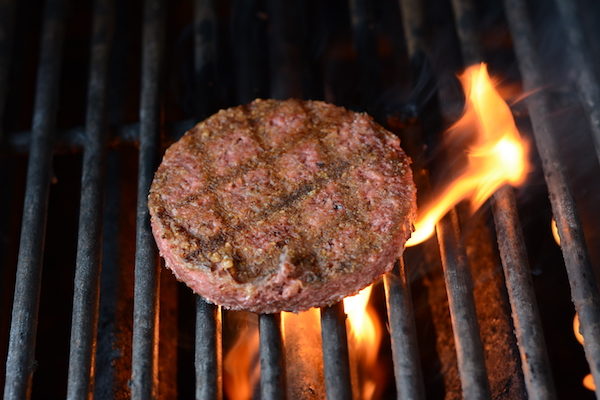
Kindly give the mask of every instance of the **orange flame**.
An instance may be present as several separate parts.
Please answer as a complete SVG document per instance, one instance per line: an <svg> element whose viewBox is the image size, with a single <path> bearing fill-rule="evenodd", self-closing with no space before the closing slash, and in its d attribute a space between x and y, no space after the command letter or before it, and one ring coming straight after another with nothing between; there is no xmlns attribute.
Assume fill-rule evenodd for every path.
<svg viewBox="0 0 600 400"><path fill-rule="evenodd" d="M579 318L577 313L576 313L573 320L573 330L576 338L581 345L585 344L584 343L584 338L580 331L580 323ZM590 373L582 379L583 386L587 389L594 392L596 388L594 382L593 377Z"/></svg>
<svg viewBox="0 0 600 400"><path fill-rule="evenodd" d="M377 378L375 373L377 372L377 357L382 337L381 323L375 309L369 305L369 301L372 290L372 285L353 296L344 299L344 309L348 317L349 331L349 347L352 367L353 365L354 380L359 388L360 398L365 400L373 398L377 388Z"/></svg>
<svg viewBox="0 0 600 400"><path fill-rule="evenodd" d="M232 400L248 400L252 398L254 388L259 379L260 371L258 360L259 338L258 327L246 324L239 330L237 340L225 356L224 363L224 378L225 382L224 387L228 398Z"/></svg>
<svg viewBox="0 0 600 400"><path fill-rule="evenodd" d="M506 183L516 186L523 184L530 167L527 160L529 146L520 136L509 108L499 94L487 71L486 63L470 67L459 77L466 97L465 114L448 131L451 140L462 141L466 136L472 143L467 153L467 167L432 203L421 210L415 226L415 230L406 245L411 246L421 243L434 234L436 224L453 206L469 197L473 211L477 209L499 188Z"/></svg>
<svg viewBox="0 0 600 400"><path fill-rule="evenodd" d="M556 222L554 218L552 218L551 221L551 229L553 237L556 243L560 246L561 242L557 226Z"/></svg>

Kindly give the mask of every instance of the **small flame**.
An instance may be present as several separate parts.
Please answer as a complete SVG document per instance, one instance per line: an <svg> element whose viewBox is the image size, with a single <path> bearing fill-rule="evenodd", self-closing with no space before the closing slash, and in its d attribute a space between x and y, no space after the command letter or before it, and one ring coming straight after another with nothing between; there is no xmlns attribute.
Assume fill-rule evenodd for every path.
<svg viewBox="0 0 600 400"><path fill-rule="evenodd" d="M486 63L470 67L459 77L466 96L465 114L448 131L449 138L458 142L468 137L472 144L467 154L467 167L434 201L420 212L415 226L415 230L406 245L413 246L421 243L433 235L436 223L453 207L461 201L469 198L474 212L498 189L506 183L516 186L523 184L530 167L527 160L529 146L520 136L509 108L498 92L488 73Z"/></svg>
<svg viewBox="0 0 600 400"><path fill-rule="evenodd" d="M573 330L576 338L581 345L585 344L584 343L584 338L580 331L580 323L579 318L577 313L576 313L573 320ZM584 378L582 382L584 387L594 392L596 388L594 382L592 375L588 373Z"/></svg>
<svg viewBox="0 0 600 400"><path fill-rule="evenodd" d="M224 363L224 387L228 398L232 400L248 400L252 398L255 386L259 379L260 371L258 360L259 338L258 327L246 324L239 330L237 340L225 356Z"/></svg>
<svg viewBox="0 0 600 400"><path fill-rule="evenodd" d="M375 309L369 305L369 301L372 290L372 285L353 296L344 299L344 309L348 317L349 331L349 345L351 361L355 378L355 382L358 382L360 398L365 400L374 398L377 387L377 357L382 337L381 323Z"/></svg>
<svg viewBox="0 0 600 400"><path fill-rule="evenodd" d="M552 234L556 243L560 246L561 242L557 226L556 222L554 218L552 218L551 221L551 228Z"/></svg>

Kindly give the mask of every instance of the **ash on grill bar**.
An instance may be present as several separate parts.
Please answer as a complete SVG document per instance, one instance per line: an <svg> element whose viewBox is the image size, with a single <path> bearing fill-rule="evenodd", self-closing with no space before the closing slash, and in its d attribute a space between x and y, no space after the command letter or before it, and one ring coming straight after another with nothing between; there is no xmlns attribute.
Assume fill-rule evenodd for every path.
<svg viewBox="0 0 600 400"><path fill-rule="evenodd" d="M584 399L600 396L600 314L600 294L597 278L600 261L600 47L600 3L594 0L332 0L123 1L1 0L0 15L0 381L5 399L39 398L158 399L362 399L478 398ZM508 105L529 151L529 174L517 189L503 184L497 191L474 212L467 202L457 203L435 226L435 236L407 250L391 272L362 292L334 306L299 314L262 315L229 311L204 302L162 267L150 229L147 202L148 189L163 151L196 122L219 110L261 97L319 99L369 114L401 138L402 146L412 158L421 211L460 177L470 154L468 140L449 141L446 133L460 118L466 103L457 75L485 61L495 86Z"/></svg>

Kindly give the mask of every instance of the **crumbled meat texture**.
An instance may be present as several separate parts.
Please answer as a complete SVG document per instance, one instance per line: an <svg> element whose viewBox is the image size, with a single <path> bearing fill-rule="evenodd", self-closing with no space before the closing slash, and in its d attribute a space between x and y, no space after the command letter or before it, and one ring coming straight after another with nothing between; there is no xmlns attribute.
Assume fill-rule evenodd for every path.
<svg viewBox="0 0 600 400"><path fill-rule="evenodd" d="M248 105L223 110L198 124L167 150L153 182L149 198L153 232L166 265L195 291L209 300L225 307L259 312L294 311L330 304L361 289L387 270L402 252L404 243L410 234L415 212L415 191L408 159L401 149L397 138L379 126L367 114L355 113L323 102L290 100L256 100Z"/></svg>

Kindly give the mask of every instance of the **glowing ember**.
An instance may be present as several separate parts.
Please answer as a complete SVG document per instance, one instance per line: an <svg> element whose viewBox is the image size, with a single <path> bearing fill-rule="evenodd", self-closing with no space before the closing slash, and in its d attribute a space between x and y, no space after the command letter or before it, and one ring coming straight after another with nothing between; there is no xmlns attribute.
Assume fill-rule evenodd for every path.
<svg viewBox="0 0 600 400"><path fill-rule="evenodd" d="M224 387L228 398L232 400L247 400L252 398L254 388L259 379L260 370L258 360L259 338L258 327L246 325L240 329L235 343L225 356L224 363Z"/></svg>
<svg viewBox="0 0 600 400"><path fill-rule="evenodd" d="M368 305L372 289L371 285L353 296L344 299L344 310L348 316L349 332L349 349L352 367L353 379L358 387L361 399L367 400L373 398L376 392L377 386L377 356L382 337L381 324L377 313L373 307Z"/></svg>
<svg viewBox="0 0 600 400"><path fill-rule="evenodd" d="M551 223L551 228L552 234L556 243L557 243L559 246L561 242L556 222L554 218L552 218Z"/></svg>
<svg viewBox="0 0 600 400"><path fill-rule="evenodd" d="M458 142L468 139L472 143L467 155L467 165L465 169L435 200L420 211L415 227L415 231L406 245L411 246L421 243L433 235L436 223L453 207L462 200L470 199L473 211L478 208L499 188L506 183L516 186L521 185L525 180L529 167L527 159L528 145L520 136L509 108L499 94L488 74L486 63L467 68L460 78L466 98L465 114L447 132L450 140Z"/></svg>
<svg viewBox="0 0 600 400"><path fill-rule="evenodd" d="M583 345L584 343L584 338L580 331L580 324L578 314L575 314L573 321L573 329L575 336L580 344ZM585 388L592 391L596 389L593 378L591 374L587 374L584 378L582 382Z"/></svg>

